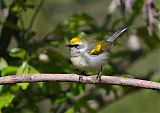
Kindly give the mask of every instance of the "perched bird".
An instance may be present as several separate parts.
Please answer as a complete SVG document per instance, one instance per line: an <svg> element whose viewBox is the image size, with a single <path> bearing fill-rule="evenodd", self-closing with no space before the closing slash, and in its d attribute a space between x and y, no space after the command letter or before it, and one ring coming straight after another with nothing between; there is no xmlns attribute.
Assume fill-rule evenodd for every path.
<svg viewBox="0 0 160 113"><path fill-rule="evenodd" d="M107 61L109 54L110 49L115 45L115 43L116 39L128 28L122 28L124 29L120 29L114 33L110 36L109 37L105 37L105 40L100 41L96 41L96 43L90 43L86 40L79 37L75 37L70 40L69 44L65 45L68 47L69 47L69 51L71 56L71 61L73 65L82 71L82 73L88 71L94 71L99 70L99 74L98 74L97 78L100 78L102 70L102 68L107 62ZM81 74L80 78L80 80L82 76Z"/></svg>

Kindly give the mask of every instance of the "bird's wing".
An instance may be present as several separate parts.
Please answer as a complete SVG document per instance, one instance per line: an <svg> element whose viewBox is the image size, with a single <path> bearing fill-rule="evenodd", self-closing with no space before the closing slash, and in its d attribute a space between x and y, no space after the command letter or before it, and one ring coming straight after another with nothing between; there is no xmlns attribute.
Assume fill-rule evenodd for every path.
<svg viewBox="0 0 160 113"><path fill-rule="evenodd" d="M91 55L100 55L98 54L105 52L103 51L107 51L111 46L113 44L106 41L102 40L104 41L99 41L91 45L88 49L88 53Z"/></svg>
<svg viewBox="0 0 160 113"><path fill-rule="evenodd" d="M115 41L127 28L123 28L121 29L120 29L114 33L110 36L109 37L107 40L99 41L90 45L88 49L87 49L89 54L92 55L98 55L103 52L106 51L108 51L116 44L114 43Z"/></svg>

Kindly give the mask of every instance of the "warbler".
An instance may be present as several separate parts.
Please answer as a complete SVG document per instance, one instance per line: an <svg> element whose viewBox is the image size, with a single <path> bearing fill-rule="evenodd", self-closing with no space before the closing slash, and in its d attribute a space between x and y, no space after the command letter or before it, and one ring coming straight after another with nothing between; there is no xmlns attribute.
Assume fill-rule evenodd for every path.
<svg viewBox="0 0 160 113"><path fill-rule="evenodd" d="M71 55L71 61L73 65L82 71L82 73L86 72L87 71L94 71L99 70L99 74L98 74L97 78L100 78L102 71L103 66L106 64L109 56L109 52L111 49L115 44L116 39L125 31L126 31L127 28L122 28L124 29L120 29L114 33L110 36L108 37L104 37L105 40L99 41L94 42L96 43L89 43L86 39L78 37L73 37L66 46L69 47L70 57ZM82 77L82 76L83 75L79 76Z"/></svg>

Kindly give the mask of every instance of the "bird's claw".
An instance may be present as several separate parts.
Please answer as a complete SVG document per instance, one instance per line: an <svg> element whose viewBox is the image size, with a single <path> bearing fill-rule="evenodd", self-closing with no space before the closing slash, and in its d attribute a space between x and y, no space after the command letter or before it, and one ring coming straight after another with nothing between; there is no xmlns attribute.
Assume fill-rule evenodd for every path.
<svg viewBox="0 0 160 113"><path fill-rule="evenodd" d="M79 82L82 82L83 80L83 75L79 75Z"/></svg>
<svg viewBox="0 0 160 113"><path fill-rule="evenodd" d="M97 75L96 79L97 79L100 84L101 81L101 75Z"/></svg>

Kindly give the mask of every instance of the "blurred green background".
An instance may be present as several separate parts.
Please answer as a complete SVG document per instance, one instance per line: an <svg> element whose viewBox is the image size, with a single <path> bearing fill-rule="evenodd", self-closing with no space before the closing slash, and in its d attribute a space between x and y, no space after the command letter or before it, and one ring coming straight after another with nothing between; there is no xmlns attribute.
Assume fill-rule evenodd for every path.
<svg viewBox="0 0 160 113"><path fill-rule="evenodd" d="M115 75L123 77L130 77L155 81L160 82L160 8L160 0L75 0L0 0L0 76L7 76L7 75L39 73L81 73L78 69L74 68L70 61L68 49L64 46L73 36L82 36L91 40L102 40L107 33L108 36L120 28L128 27L127 32L122 35L118 40L118 44L111 52L109 63L104 66L103 73L110 76ZM0 113L81 113L140 113L160 113L160 95L159 91L147 90L121 86L99 85L87 85L75 83L29 83L9 85L0 85Z"/></svg>

